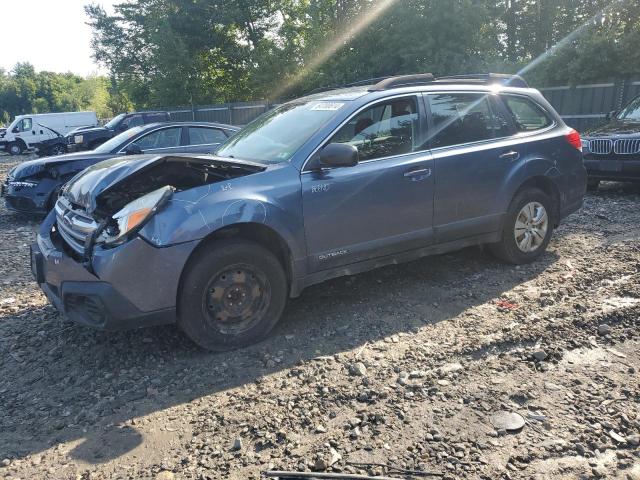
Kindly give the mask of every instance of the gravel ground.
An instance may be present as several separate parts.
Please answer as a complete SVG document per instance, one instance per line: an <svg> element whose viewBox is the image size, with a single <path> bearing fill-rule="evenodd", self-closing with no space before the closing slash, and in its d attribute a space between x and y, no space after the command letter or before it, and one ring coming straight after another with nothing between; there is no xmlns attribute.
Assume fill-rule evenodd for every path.
<svg viewBox="0 0 640 480"><path fill-rule="evenodd" d="M97 332L65 321L49 306L29 275L28 248L39 220L22 218L0 207L0 478L77 479L236 479L257 478L268 469L380 474L404 478L401 473L369 464L385 464L437 474L427 478L538 479L612 478L640 480L640 334L640 186L606 184L598 192L587 196L584 208L557 230L548 252L537 264L521 267L507 266L476 248L339 279L307 289L300 298L291 302L273 336L259 345L229 353L213 354L197 349L174 326L118 333ZM512 433L496 422L501 412L513 412L525 427ZM0 179L4 177L16 158L1 156Z"/></svg>

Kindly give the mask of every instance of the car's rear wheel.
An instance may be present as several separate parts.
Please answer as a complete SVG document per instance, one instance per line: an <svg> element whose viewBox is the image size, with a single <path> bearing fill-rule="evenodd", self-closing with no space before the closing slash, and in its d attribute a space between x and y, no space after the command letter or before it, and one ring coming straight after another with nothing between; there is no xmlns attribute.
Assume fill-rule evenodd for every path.
<svg viewBox="0 0 640 480"><path fill-rule="evenodd" d="M230 350L258 342L267 336L279 319L286 303L288 289L285 272L279 260L269 251L256 243L244 240L221 240L213 243L195 254L187 265L178 302L178 324L193 341L204 348L216 351Z"/></svg>
<svg viewBox="0 0 640 480"><path fill-rule="evenodd" d="M20 155L23 153L24 149L23 145L19 142L11 142L13 143L9 144L8 151L12 156Z"/></svg>
<svg viewBox="0 0 640 480"><path fill-rule="evenodd" d="M535 188L529 188L518 193L511 204L503 226L501 241L491 245L492 252L498 257L508 262L516 264L524 264L534 261L544 253L550 241L555 220L554 215L555 209L552 199L544 192Z"/></svg>

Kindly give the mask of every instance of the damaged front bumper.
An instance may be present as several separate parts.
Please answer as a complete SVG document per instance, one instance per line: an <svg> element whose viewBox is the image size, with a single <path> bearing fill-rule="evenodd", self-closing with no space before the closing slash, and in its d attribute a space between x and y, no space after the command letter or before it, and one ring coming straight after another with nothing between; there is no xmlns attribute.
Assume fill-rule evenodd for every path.
<svg viewBox="0 0 640 480"><path fill-rule="evenodd" d="M184 264L195 246L195 241L163 248L155 247L139 237L117 247L109 249L96 248L91 259L87 261L77 258L68 249L55 228L55 213L51 212L40 227L36 242L31 245L31 269L34 277L49 300L59 312L72 321L98 329L117 330L172 323L176 322L176 301L180 276Z"/></svg>
<svg viewBox="0 0 640 480"><path fill-rule="evenodd" d="M4 199L6 207L10 210L15 212L38 215L43 215L47 213L50 199L52 194L59 182L52 179L42 179L38 180L26 179L23 181L7 181L0 186L0 194Z"/></svg>

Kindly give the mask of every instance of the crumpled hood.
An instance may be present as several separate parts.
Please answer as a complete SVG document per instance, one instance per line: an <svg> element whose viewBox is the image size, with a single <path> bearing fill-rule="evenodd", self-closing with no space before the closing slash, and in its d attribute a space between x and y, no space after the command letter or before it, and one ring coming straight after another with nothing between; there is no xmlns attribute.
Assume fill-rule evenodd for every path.
<svg viewBox="0 0 640 480"><path fill-rule="evenodd" d="M247 165L264 169L264 165L238 160L212 156L176 155L163 155L143 154L113 158L98 163L89 167L71 179L62 190L62 195L74 204L80 206L90 213L95 210L98 197L104 192L132 175L167 159L182 159L186 162L202 159L212 162L219 162L228 164Z"/></svg>
<svg viewBox="0 0 640 480"><path fill-rule="evenodd" d="M584 132L583 137L587 138L596 137L604 137L625 135L626 136L634 134L640 136L640 122L624 122L615 120L605 124L588 130Z"/></svg>
<svg viewBox="0 0 640 480"><path fill-rule="evenodd" d="M23 162L17 165L11 172L11 176L16 180L27 178L37 174L42 171L50 167L53 167L74 161L93 159L108 158L114 154L97 154L89 152L78 152L76 153L66 154L53 157L46 157Z"/></svg>

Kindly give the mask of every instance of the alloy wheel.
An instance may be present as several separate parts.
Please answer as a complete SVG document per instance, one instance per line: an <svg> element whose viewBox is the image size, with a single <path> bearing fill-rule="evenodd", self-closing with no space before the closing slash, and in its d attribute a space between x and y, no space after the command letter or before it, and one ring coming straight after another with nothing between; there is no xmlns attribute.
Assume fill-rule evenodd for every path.
<svg viewBox="0 0 640 480"><path fill-rule="evenodd" d="M524 205L516 217L514 229L515 240L519 250L525 253L530 253L535 251L543 244L546 237L549 225L549 220L547 212L544 206L538 202L530 202Z"/></svg>

